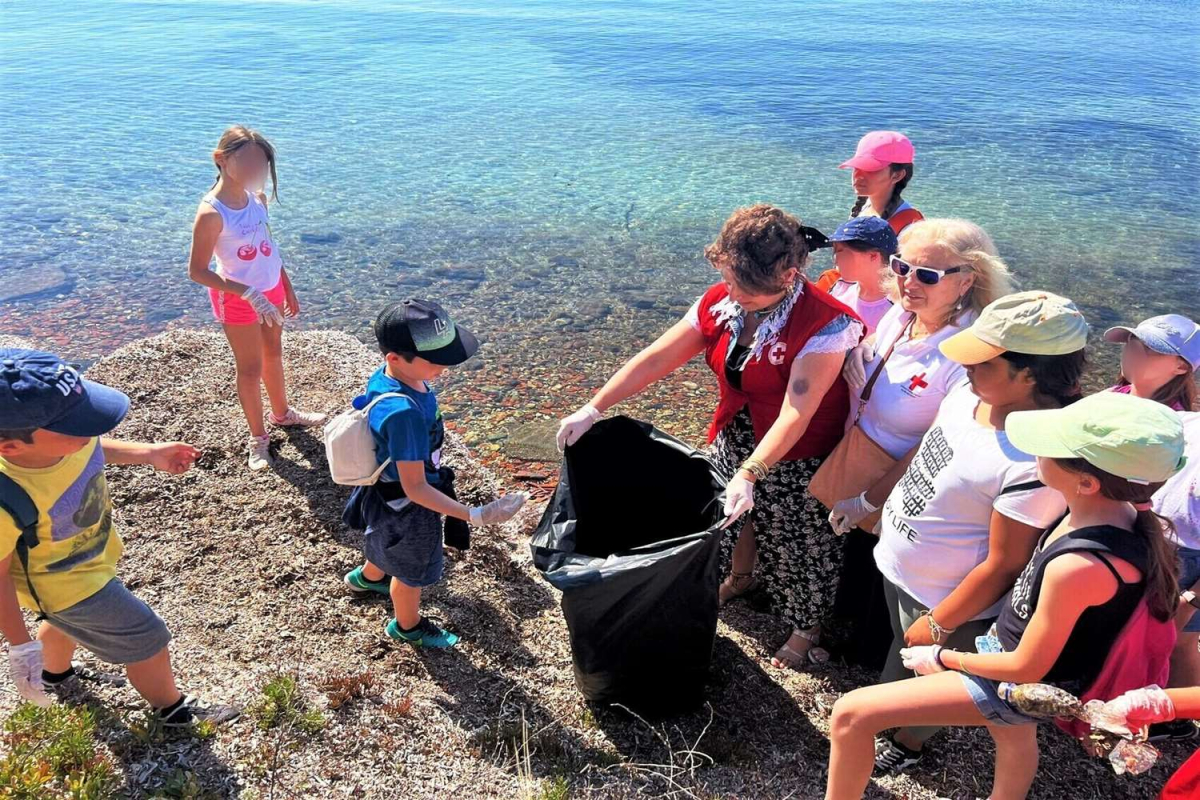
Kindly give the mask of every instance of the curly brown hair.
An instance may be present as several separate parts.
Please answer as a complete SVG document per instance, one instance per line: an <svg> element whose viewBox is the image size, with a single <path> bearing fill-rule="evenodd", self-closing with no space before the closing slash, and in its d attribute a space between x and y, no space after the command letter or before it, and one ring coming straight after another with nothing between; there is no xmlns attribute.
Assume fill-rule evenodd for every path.
<svg viewBox="0 0 1200 800"><path fill-rule="evenodd" d="M809 249L797 218L768 203L738 208L723 225L716 239L704 249L704 256L719 270L729 270L734 281L744 290L758 294L771 294L786 290L782 276L790 269L803 270L808 259Z"/></svg>

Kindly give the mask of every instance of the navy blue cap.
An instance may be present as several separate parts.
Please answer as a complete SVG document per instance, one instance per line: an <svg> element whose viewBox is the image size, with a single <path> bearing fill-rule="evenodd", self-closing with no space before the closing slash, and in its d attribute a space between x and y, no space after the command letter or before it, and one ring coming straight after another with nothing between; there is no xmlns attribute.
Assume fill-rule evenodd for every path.
<svg viewBox="0 0 1200 800"><path fill-rule="evenodd" d="M854 217L841 224L829 238L833 242L845 242L854 241L861 242L888 255L894 254L898 249L898 242L897 237L889 222L880 217L872 216Z"/></svg>
<svg viewBox="0 0 1200 800"><path fill-rule="evenodd" d="M43 429L70 436L98 436L109 432L119 424L129 410L129 398L117 390L82 378L76 370L55 355L41 351L0 348L0 427L11 429Z"/></svg>

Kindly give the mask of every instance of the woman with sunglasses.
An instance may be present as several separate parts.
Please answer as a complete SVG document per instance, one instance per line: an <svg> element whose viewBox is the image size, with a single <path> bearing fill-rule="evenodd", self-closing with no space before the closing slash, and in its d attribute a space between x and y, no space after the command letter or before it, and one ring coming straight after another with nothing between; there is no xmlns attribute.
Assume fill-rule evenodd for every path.
<svg viewBox="0 0 1200 800"><path fill-rule="evenodd" d="M939 343L942 354L966 368L969 384L950 391L900 479L883 504L879 542L873 554L882 576L894 634L881 684L913 677L902 661L900 648L935 644L973 653L977 636L984 635L1000 611L1001 601L1026 566L1042 531L1065 511L1064 497L1039 481L1036 459L1012 447L1005 432L1006 419L1014 412L1060 408L1080 399L1088 326L1073 302L1047 292L1030 291L1007 295L986 306L970 327ZM901 728L876 751L876 769L895 774L917 764L924 744L938 727Z"/></svg>
<svg viewBox="0 0 1200 800"><path fill-rule="evenodd" d="M731 565L731 574L721 585L719 597L723 603L762 584L774 610L790 624L792 634L775 655L774 665L795 668L811 661L818 631L833 602L841 560L841 542L827 526L823 507L805 491L809 480L843 435L849 394L840 372L846 352L861 340L864 325L848 308L810 285L802 273L809 256L808 236L796 218L771 205L761 204L736 210L704 254L722 278L695 303L685 317L613 375L587 405L560 421L558 447L571 447L607 411L702 353L715 376L720 395L709 430L714 460L731 478L726 489L725 527L738 532L723 541L723 562Z"/></svg>
<svg viewBox="0 0 1200 800"><path fill-rule="evenodd" d="M829 518L837 533L847 533L842 586L835 613L849 632L850 659L876 670L882 666L893 634L881 581L872 553L878 538L858 526L891 492L947 394L968 381L965 368L942 354L938 344L971 323L983 307L1010 291L1009 271L985 230L965 219L927 219L910 226L900 238L899 253L888 259L895 305L883 316L873 337L850 353L843 372L851 388L851 417L859 413L861 395L868 377L879 371L858 421L863 433L898 463L862 495L841 498Z"/></svg>

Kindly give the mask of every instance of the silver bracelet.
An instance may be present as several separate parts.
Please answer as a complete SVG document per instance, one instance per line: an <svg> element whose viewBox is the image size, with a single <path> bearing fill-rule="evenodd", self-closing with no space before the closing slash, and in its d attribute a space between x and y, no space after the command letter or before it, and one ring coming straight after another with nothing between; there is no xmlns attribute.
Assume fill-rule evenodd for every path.
<svg viewBox="0 0 1200 800"><path fill-rule="evenodd" d="M930 610L923 615L927 617L928 623L934 643L940 643L956 630L955 628L947 629L938 624Z"/></svg>

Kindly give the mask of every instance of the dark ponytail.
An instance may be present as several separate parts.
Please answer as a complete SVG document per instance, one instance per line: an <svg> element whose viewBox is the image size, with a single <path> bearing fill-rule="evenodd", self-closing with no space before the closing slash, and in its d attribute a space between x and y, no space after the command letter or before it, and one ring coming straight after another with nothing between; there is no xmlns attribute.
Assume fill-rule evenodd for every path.
<svg viewBox="0 0 1200 800"><path fill-rule="evenodd" d="M1176 547L1168 537L1176 530L1172 521L1159 515L1149 508L1152 496L1162 487L1163 481L1146 484L1135 483L1103 471L1083 459L1054 459L1058 465L1073 472L1091 475L1099 481L1101 495L1109 499L1134 504L1139 509L1134 522L1132 533L1143 538L1147 544L1148 558L1143 577L1145 585L1145 598L1151 614L1158 620L1167 621L1174 615L1179 602L1178 567Z"/></svg>
<svg viewBox="0 0 1200 800"><path fill-rule="evenodd" d="M914 174L914 168L912 163L894 163L889 166L889 170L894 173L900 170L904 171L906 175L893 186L892 195L884 209L875 209L876 213L885 220L889 220L903 201L901 195L903 190L907 186ZM858 218L869 198L863 195L859 195L850 211L850 218Z"/></svg>
<svg viewBox="0 0 1200 800"><path fill-rule="evenodd" d="M1081 379L1087 365L1085 348L1075 352L1062 355L1035 355L1006 351L1000 356L1009 363L1010 372L1028 369L1034 381L1034 392L1044 400L1038 405L1050 405L1067 406L1083 397Z"/></svg>
<svg viewBox="0 0 1200 800"><path fill-rule="evenodd" d="M880 212L880 216L885 220L889 220L903 201L901 196L902 192L908 184L913 176L914 172L914 168L912 163L906 163L902 164L893 164L889 167L893 173L898 170L904 170L906 175L894 185L891 197L884 209Z"/></svg>

